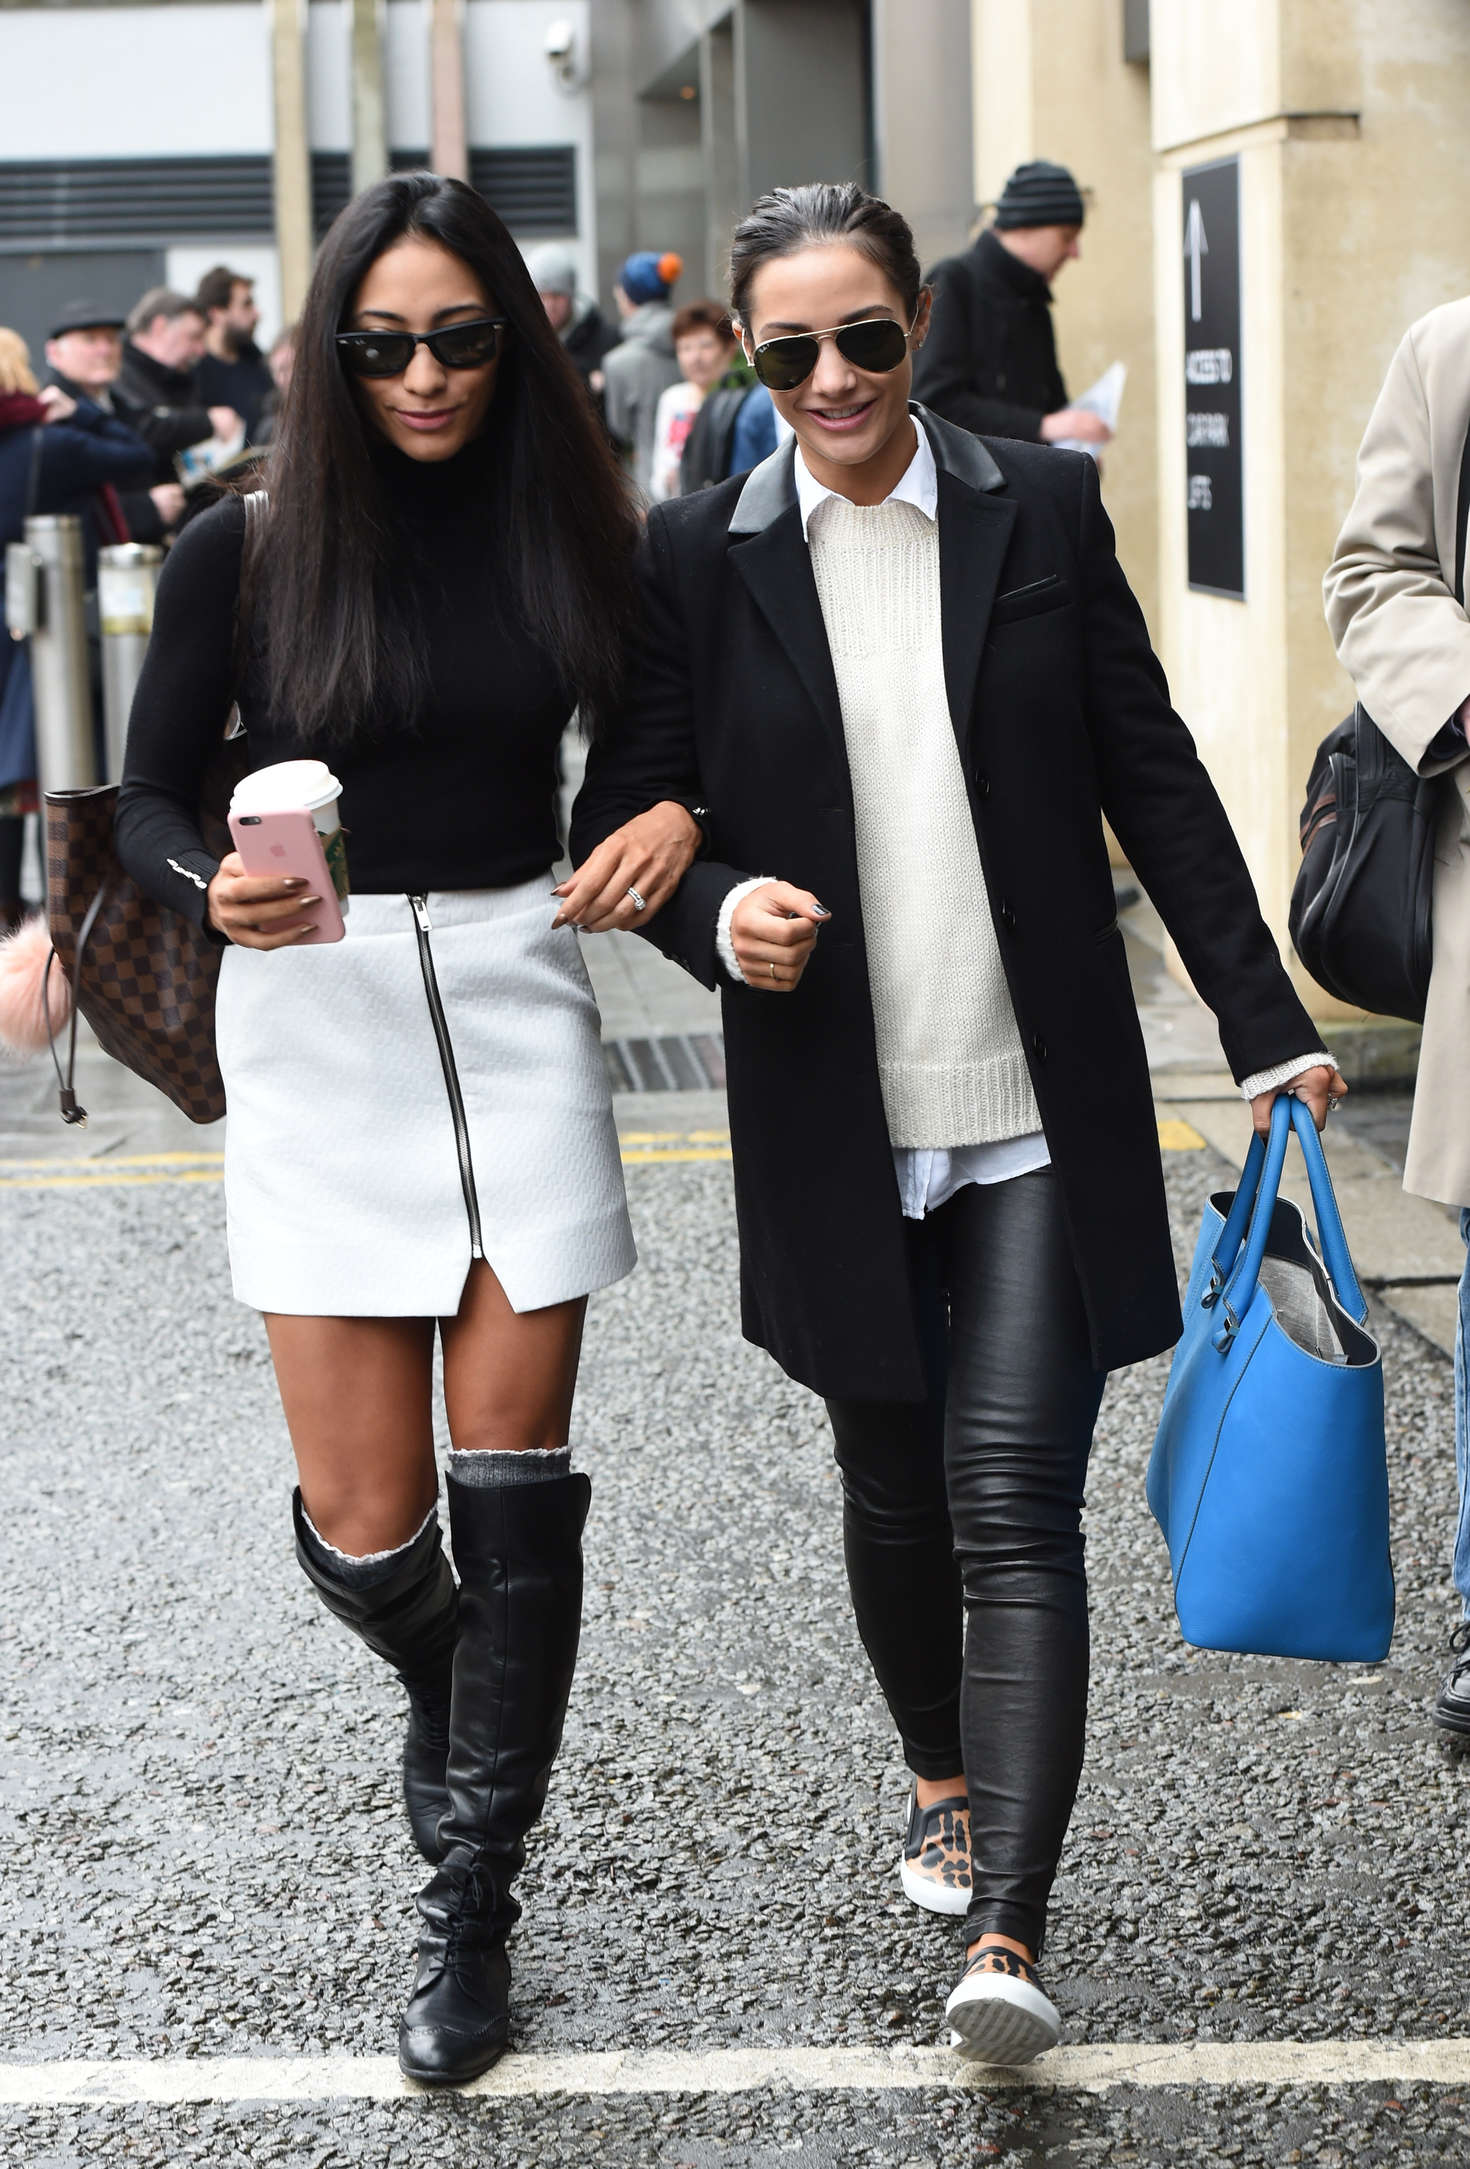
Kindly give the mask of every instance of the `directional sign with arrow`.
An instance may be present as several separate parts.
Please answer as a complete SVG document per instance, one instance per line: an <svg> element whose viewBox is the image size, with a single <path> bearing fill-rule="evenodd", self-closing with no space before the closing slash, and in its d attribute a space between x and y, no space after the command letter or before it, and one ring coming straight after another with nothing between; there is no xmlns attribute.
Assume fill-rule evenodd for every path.
<svg viewBox="0 0 1470 2169"><path fill-rule="evenodd" d="M1201 323L1203 306L1202 257L1207 254L1209 246L1199 199L1189 198L1184 253L1190 265L1190 315L1192 324Z"/></svg>
<svg viewBox="0 0 1470 2169"><path fill-rule="evenodd" d="M1191 588L1243 600L1244 570L1239 160L1231 159L1185 170L1182 175L1188 580Z"/></svg>

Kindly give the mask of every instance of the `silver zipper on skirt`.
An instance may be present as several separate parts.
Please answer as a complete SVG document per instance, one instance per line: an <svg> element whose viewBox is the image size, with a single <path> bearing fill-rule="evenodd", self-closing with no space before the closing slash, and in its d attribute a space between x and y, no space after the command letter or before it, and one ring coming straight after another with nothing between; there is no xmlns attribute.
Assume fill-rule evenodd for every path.
<svg viewBox="0 0 1470 2169"><path fill-rule="evenodd" d="M474 1258L483 1259L482 1231L473 1169L467 1117L454 1056L452 1042L437 979L429 937L433 929L425 895L409 895L414 916L418 949L428 1006L442 1066L451 1113Z"/></svg>

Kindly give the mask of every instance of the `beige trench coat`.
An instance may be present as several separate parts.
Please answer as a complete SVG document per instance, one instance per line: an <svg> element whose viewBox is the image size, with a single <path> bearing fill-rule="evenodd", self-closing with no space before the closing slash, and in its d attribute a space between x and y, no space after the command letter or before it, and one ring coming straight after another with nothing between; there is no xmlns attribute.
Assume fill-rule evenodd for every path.
<svg viewBox="0 0 1470 2169"><path fill-rule="evenodd" d="M1443 775L1433 894L1434 959L1404 1179L1406 1190L1453 1206L1470 1206L1470 753L1463 747L1451 761L1429 759L1429 745L1470 695L1470 622L1455 596L1456 512L1461 455L1470 421L1470 298L1439 307L1411 327L1394 357L1360 447L1356 494L1324 582L1326 616L1336 649L1367 711L1403 757L1425 776Z"/></svg>

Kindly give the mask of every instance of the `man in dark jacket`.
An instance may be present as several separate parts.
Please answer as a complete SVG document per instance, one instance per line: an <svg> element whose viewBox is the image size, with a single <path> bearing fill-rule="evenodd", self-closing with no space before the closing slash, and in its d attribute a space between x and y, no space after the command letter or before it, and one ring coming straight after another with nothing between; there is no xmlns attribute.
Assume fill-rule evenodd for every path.
<svg viewBox="0 0 1470 2169"><path fill-rule="evenodd" d="M1104 444L1112 434L1096 414L1070 407L1057 359L1051 313L1052 283L1065 262L1080 256L1079 237L1085 213L1078 185L1066 168L1039 160L1018 167L1006 183L994 219L965 254L941 261L928 276L936 292L929 336L915 360L914 396L946 419L979 434L1032 441Z"/></svg>
<svg viewBox="0 0 1470 2169"><path fill-rule="evenodd" d="M148 290L129 314L117 388L135 412L132 425L152 448L156 456L155 482L176 481L175 455L216 435L229 439L239 434L242 418L228 405L207 406L198 393L194 374L205 350L205 320L192 297L160 287Z"/></svg>
<svg viewBox="0 0 1470 2169"><path fill-rule="evenodd" d="M100 303L85 299L65 305L52 324L45 351L55 385L75 401L83 414L94 408L139 434L140 414L115 387L122 362L123 316ZM135 486L119 488L118 497L130 540L156 544L170 534L182 514L185 494L176 480L155 481L156 460L150 449L141 464Z"/></svg>
<svg viewBox="0 0 1470 2169"><path fill-rule="evenodd" d="M263 410L274 388L270 370L253 336L260 320L251 279L219 264L205 274L194 297L206 320L205 351L195 370L195 391L208 407L227 406L242 416L248 442L254 443Z"/></svg>
<svg viewBox="0 0 1470 2169"><path fill-rule="evenodd" d="M549 242L527 251L526 262L550 323L601 412L603 388L602 366L608 352L619 343L620 331L608 323L594 299L579 291L577 259L565 243Z"/></svg>

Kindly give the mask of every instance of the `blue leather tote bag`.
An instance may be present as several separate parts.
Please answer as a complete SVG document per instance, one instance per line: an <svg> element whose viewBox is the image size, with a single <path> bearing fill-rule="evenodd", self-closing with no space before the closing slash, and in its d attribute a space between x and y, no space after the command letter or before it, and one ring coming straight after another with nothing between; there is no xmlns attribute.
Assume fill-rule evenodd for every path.
<svg viewBox="0 0 1470 2169"><path fill-rule="evenodd" d="M1365 1327L1366 1305L1354 1272L1320 1140L1306 1105L1284 1094L1274 1102L1269 1140L1254 1138L1237 1191L1212 1197L1200 1235L1148 1478L1148 1502L1168 1542L1180 1628L1191 1644L1226 1651L1335 1661L1378 1662L1390 1649L1394 1615L1381 1354ZM1319 1242L1314 1242L1300 1208L1277 1194L1293 1127L1306 1160Z"/></svg>

